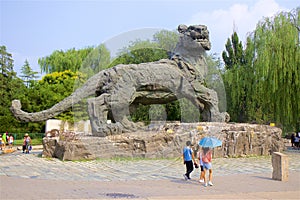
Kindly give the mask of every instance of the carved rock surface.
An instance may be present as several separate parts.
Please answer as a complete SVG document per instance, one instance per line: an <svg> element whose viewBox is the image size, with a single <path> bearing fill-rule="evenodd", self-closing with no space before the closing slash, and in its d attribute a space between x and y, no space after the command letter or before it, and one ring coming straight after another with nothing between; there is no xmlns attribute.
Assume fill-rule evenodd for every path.
<svg viewBox="0 0 300 200"><path fill-rule="evenodd" d="M97 158L86 148L86 146L80 141L59 141L58 138L43 138L43 151L42 156L45 157L53 157L58 158L62 160L79 160L88 159L88 160Z"/></svg>
<svg viewBox="0 0 300 200"><path fill-rule="evenodd" d="M199 147L198 143L201 138L205 136L214 136L223 141L223 145L214 149L214 157L237 157L251 155L270 155L274 152L280 152L284 150L284 143L281 137L282 132L279 128L266 125L246 124L216 123L218 122L203 122L199 123L167 123L158 128L159 130L126 133L104 137L85 136L80 138L80 141L74 143L60 142L56 143L55 152L50 144L44 146L44 152L53 152L53 157L57 157L64 160L77 160L96 157L101 158L124 157L159 158L172 158L181 157L182 150L187 140L191 140L195 153ZM51 148L49 150L45 148Z"/></svg>

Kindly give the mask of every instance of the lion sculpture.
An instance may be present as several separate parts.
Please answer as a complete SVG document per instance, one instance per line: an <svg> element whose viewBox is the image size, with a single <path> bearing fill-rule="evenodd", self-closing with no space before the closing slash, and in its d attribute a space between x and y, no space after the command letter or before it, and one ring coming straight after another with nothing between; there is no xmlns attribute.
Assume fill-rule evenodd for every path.
<svg viewBox="0 0 300 200"><path fill-rule="evenodd" d="M179 39L172 57L169 59L164 59L154 62L124 65L120 64L108 69L103 70L88 79L86 83L81 87L74 91L71 95L47 110L34 113L28 113L21 110L21 104L19 100L13 100L11 110L15 117L20 120L25 122L44 121L53 117L63 112L74 104L79 102L83 99L88 98L88 112L91 124L93 135L102 137L138 130L138 125L129 119L130 114L130 110L140 104L148 105L153 104L164 104L178 99L185 98L192 102L201 114L203 121L225 122L229 120L229 116L227 112L220 113L218 106L218 97L215 91L204 86L204 77L203 70L206 66L204 55L205 51L210 49L209 33L205 25L193 25L188 27L184 25L178 25ZM107 123L109 117L113 123Z"/></svg>

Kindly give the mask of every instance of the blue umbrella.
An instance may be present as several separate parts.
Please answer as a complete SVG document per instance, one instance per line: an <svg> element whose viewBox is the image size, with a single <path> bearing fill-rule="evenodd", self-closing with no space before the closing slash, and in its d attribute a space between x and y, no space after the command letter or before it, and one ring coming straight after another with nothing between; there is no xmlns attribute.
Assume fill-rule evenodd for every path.
<svg viewBox="0 0 300 200"><path fill-rule="evenodd" d="M198 144L203 147L216 148L214 147L222 146L222 141L214 137L205 137L201 139Z"/></svg>

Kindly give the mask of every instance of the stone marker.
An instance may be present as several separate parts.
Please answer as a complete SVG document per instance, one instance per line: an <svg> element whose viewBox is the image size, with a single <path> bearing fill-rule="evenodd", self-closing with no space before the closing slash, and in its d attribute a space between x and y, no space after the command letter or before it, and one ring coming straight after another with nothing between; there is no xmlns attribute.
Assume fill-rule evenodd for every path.
<svg viewBox="0 0 300 200"><path fill-rule="evenodd" d="M273 168L272 179L282 181L288 181L289 170L288 167L288 156L279 152L273 152L272 157L272 164Z"/></svg>

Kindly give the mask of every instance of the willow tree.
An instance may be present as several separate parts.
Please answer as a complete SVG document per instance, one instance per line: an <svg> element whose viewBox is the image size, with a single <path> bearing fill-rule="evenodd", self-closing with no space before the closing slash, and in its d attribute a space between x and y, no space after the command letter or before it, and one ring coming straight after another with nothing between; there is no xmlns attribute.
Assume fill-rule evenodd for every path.
<svg viewBox="0 0 300 200"><path fill-rule="evenodd" d="M48 73L58 72L62 72L66 70L70 70L74 72L78 71L82 66L83 61L87 58L91 51L92 52L94 48L92 47L88 47L86 48L77 50L74 48L70 49L66 51L60 50L55 50L51 55L41 58L38 59L38 63L40 66L41 72Z"/></svg>
<svg viewBox="0 0 300 200"><path fill-rule="evenodd" d="M257 103L257 109L261 114L261 118L265 121L272 121L282 125L287 130L295 130L300 128L300 60L300 50L299 37L300 31L299 26L300 22L300 7L295 10L287 13L285 12L280 13L272 18L266 18L258 23L253 35L253 40L256 58L253 65L255 73L255 78L256 82L254 86L255 90L253 94Z"/></svg>

